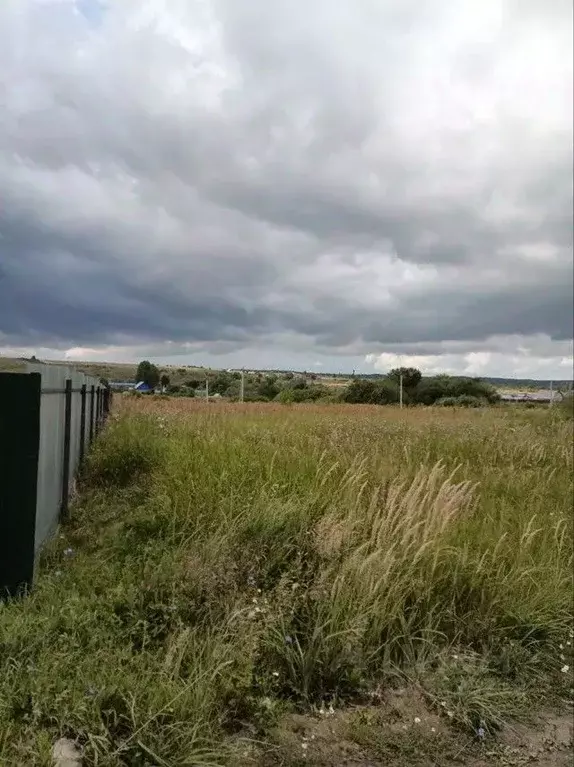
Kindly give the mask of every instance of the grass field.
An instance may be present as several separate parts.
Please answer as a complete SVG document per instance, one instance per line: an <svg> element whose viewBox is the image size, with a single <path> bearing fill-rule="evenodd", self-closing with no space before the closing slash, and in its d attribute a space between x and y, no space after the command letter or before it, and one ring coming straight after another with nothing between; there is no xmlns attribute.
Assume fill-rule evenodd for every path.
<svg viewBox="0 0 574 767"><path fill-rule="evenodd" d="M230 405L171 399L121 398L86 465L72 520L45 555L35 591L25 601L0 606L0 765L49 765L53 739L65 735L82 743L85 765L342 765L511 764L499 736L504 723L563 706L572 696L572 425L553 410L462 410L329 406Z"/></svg>

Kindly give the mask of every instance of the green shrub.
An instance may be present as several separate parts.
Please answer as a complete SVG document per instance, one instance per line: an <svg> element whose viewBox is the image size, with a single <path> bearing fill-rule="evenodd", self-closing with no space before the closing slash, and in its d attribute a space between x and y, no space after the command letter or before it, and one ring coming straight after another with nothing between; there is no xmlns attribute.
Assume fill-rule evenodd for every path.
<svg viewBox="0 0 574 767"><path fill-rule="evenodd" d="M572 392L568 392L561 400L557 402L554 406L557 412L561 415L567 418L572 419L574 418L574 395Z"/></svg>
<svg viewBox="0 0 574 767"><path fill-rule="evenodd" d="M500 396L494 387L478 379L463 377L454 377L441 375L435 377L423 378L412 393L412 397L414 402L426 405L431 405L446 398L454 398L469 397L480 400L484 403L494 404L500 400Z"/></svg>
<svg viewBox="0 0 574 767"><path fill-rule="evenodd" d="M143 476L151 474L158 466L161 458L160 435L147 420L134 418L111 424L95 443L84 468L83 477L89 485L126 486Z"/></svg>
<svg viewBox="0 0 574 767"><path fill-rule="evenodd" d="M393 404L399 402L399 388L394 380L388 379L377 380L355 379L346 389L342 396L343 401L354 404L376 404L380 405ZM408 402L408 395L405 390L403 393L403 400L405 404Z"/></svg>
<svg viewBox="0 0 574 767"><path fill-rule="evenodd" d="M284 404L293 404L295 401L295 391L291 388L283 388L279 393L276 398L277 401Z"/></svg>
<svg viewBox="0 0 574 767"><path fill-rule="evenodd" d="M488 402L484 399L470 395L463 395L456 397L443 397L435 402L436 406L467 407L476 408L485 406Z"/></svg>

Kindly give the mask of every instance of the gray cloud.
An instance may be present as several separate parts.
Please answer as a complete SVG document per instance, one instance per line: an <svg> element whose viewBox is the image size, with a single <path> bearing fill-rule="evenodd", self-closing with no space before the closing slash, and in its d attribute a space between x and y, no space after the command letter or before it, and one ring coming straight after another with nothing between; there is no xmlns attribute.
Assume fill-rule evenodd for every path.
<svg viewBox="0 0 574 767"><path fill-rule="evenodd" d="M160 354L259 353L279 365L292 354L320 355L332 367L338 356L353 361L370 352L451 354L499 348L497 339L546 338L545 351L530 343L530 354L558 359L572 335L572 6L561 0L550 4L463 0L458 4L382 1L300 4L278 0L143 3L132 0L105 6L94 0L9 0L0 9L0 338L4 347L62 349L149 348Z"/></svg>

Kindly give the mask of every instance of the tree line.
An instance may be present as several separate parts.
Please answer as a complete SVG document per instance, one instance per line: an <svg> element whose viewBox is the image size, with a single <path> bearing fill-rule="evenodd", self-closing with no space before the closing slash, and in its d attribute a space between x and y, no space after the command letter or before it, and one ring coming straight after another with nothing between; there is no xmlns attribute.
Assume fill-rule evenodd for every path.
<svg viewBox="0 0 574 767"><path fill-rule="evenodd" d="M420 370L410 367L392 369L387 375L376 378L354 378L346 387L328 387L313 374L296 375L291 372L280 373L256 373L244 374L243 391L243 401L278 401L286 404L318 401L386 405L399 403L402 378L402 400L404 405L457 405L470 407L496 403L501 397L491 384L476 378L442 375L423 377ZM157 366L146 360L139 363L136 374L136 380L145 382L152 390L161 387L161 391L173 396L193 397L205 393L206 383L210 394L236 400L241 397L241 373L237 371L208 371L202 379L194 375L177 383L172 383L168 374L159 370Z"/></svg>
<svg viewBox="0 0 574 767"><path fill-rule="evenodd" d="M477 378L442 375L423 377L421 371L415 368L395 368L381 379L354 379L346 389L342 396L345 402L360 404L394 404L399 402L401 378L403 391L402 401L406 405L448 405L477 406L497 403L500 399L500 395L492 385Z"/></svg>

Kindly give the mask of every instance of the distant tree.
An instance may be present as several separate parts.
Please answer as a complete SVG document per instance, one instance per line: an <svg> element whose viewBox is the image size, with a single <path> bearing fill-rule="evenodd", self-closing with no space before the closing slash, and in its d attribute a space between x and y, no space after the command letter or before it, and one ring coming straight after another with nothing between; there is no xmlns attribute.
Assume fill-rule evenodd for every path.
<svg viewBox="0 0 574 767"><path fill-rule="evenodd" d="M189 379L185 382L185 386L191 389L196 389L200 387L201 383L202 382L198 379L194 378L193 379Z"/></svg>
<svg viewBox="0 0 574 767"><path fill-rule="evenodd" d="M311 385L304 388L300 388L284 387L275 398L278 402L285 404L297 403L314 402L326 398L329 394L328 388L322 385Z"/></svg>
<svg viewBox="0 0 574 767"><path fill-rule="evenodd" d="M413 397L416 402L426 405L431 405L447 398L447 400L470 397L488 404L494 404L500 400L500 396L497 390L491 385L478 379L463 377L456 377L443 375L433 377L423 378L414 391Z"/></svg>
<svg viewBox="0 0 574 767"><path fill-rule="evenodd" d="M152 389L156 388L160 381L160 374L158 368L147 360L144 360L138 364L136 375L136 382L142 381L148 385Z"/></svg>
<svg viewBox="0 0 574 767"><path fill-rule="evenodd" d="M301 377L297 377L292 379L288 385L290 389L291 388L296 390L299 389L305 389L307 386L307 382L305 378Z"/></svg>
<svg viewBox="0 0 574 767"><path fill-rule="evenodd" d="M385 405L399 403L399 386L394 380L390 379L375 382L371 400L372 404ZM407 390L403 392L403 400L404 404L409 404L410 398Z"/></svg>
<svg viewBox="0 0 574 767"><path fill-rule="evenodd" d="M421 371L413 367L400 367L392 370L388 373L387 378L393 381L398 385L400 385L400 379L402 374L403 385L403 389L409 392L414 390L421 381L422 377Z"/></svg>
<svg viewBox="0 0 574 767"><path fill-rule="evenodd" d="M383 405L396 403L398 400L398 388L396 384L393 380L386 379L380 380L368 380L355 378L346 388L342 397L343 401L356 404L378 404Z"/></svg>
<svg viewBox="0 0 574 767"><path fill-rule="evenodd" d="M234 383L235 379L232 374L220 370L209 382L210 393L224 395L233 383Z"/></svg>
<svg viewBox="0 0 574 767"><path fill-rule="evenodd" d="M463 395L456 397L445 397L438 400L434 403L436 406L453 407L457 407L478 408L484 406L485 400L481 398L470 395Z"/></svg>
<svg viewBox="0 0 574 767"><path fill-rule="evenodd" d="M416 390L416 401L421 404L426 405L432 405L437 401L446 397L455 397L456 393L449 377L447 376L436 376L422 379Z"/></svg>
<svg viewBox="0 0 574 767"><path fill-rule="evenodd" d="M263 399L268 400L272 400L278 395L280 388L277 383L277 376L273 375L268 375L257 385L257 394Z"/></svg>
<svg viewBox="0 0 574 767"><path fill-rule="evenodd" d="M161 386L164 391L170 384L170 377L165 372L161 374L160 381Z"/></svg>
<svg viewBox="0 0 574 767"><path fill-rule="evenodd" d="M344 401L353 404L366 404L371 402L374 390L374 382L362 379L354 379L346 388L342 397Z"/></svg>

